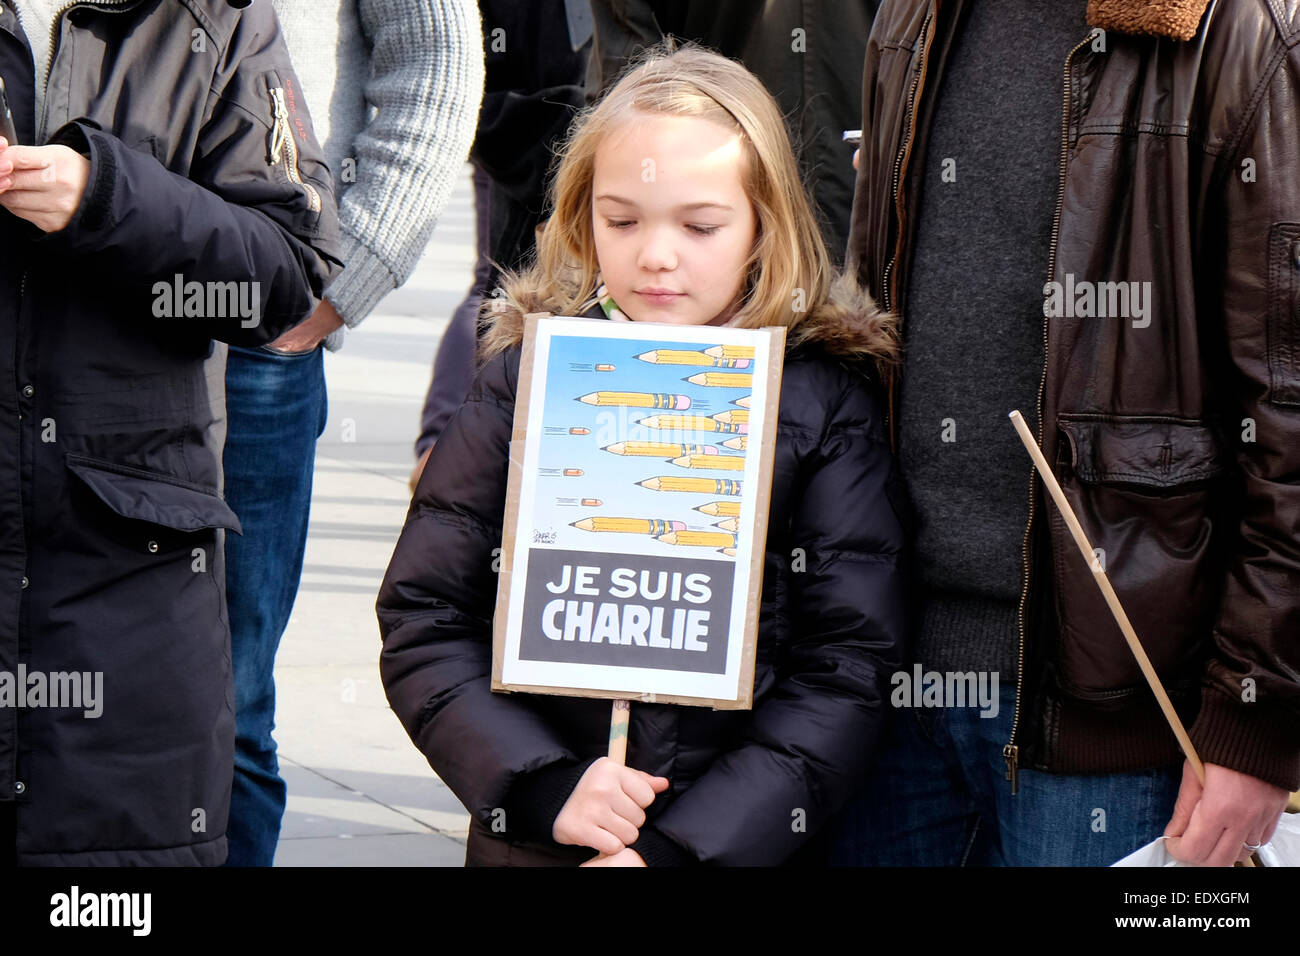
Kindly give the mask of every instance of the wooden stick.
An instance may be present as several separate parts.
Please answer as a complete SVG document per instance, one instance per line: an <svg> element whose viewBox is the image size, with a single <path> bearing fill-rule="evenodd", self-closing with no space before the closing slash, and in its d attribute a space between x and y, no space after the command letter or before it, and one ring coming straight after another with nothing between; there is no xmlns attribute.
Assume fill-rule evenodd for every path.
<svg viewBox="0 0 1300 956"><path fill-rule="evenodd" d="M1019 410L1011 412L1009 416L1066 523L1108 605L1177 739L1199 782L1204 786L1205 774L1203 765L1190 740L1185 729L1137 636L1113 588L1073 510Z"/></svg>
<svg viewBox="0 0 1300 956"><path fill-rule="evenodd" d="M630 700L624 699L615 699L613 703L609 741L609 759L621 765L626 765L626 756L630 715Z"/></svg>

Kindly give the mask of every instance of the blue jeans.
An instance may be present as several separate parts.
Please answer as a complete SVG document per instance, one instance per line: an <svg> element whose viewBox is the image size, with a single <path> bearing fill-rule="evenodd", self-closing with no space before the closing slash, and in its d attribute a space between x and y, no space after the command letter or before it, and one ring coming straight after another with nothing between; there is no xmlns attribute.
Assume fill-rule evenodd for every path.
<svg viewBox="0 0 1300 956"><path fill-rule="evenodd" d="M891 709L890 724L866 789L845 811L833 837L833 865L891 866L1107 866L1160 836L1171 817L1181 778L1181 765L1137 772L1094 775L1057 775L1020 769L1017 794L1012 795L1001 750L1009 740L1015 705L1015 684L1000 687L997 717L981 717L977 707Z"/></svg>
<svg viewBox="0 0 1300 956"><path fill-rule="evenodd" d="M324 429L327 411L322 348L300 355L281 355L268 350L230 347L226 374L228 430L224 459L225 498L240 520L244 534L226 536L226 565L229 618L231 630L236 722L235 764L227 838L229 866L271 866L286 802L286 786L280 775L272 733L275 713L274 658L293 606L300 579L307 534L316 441Z"/></svg>

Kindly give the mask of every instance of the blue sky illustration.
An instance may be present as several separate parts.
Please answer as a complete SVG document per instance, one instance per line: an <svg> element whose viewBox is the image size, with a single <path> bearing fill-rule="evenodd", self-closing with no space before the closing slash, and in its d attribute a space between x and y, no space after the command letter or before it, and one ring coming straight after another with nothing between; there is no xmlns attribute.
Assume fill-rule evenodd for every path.
<svg viewBox="0 0 1300 956"><path fill-rule="evenodd" d="M529 442L539 442L534 515L534 544L547 547L698 558L704 560L731 560L714 549L662 544L649 535L589 532L571 527L571 523L587 517L627 517L684 521L689 529L722 532L714 523L725 519L692 510L711 501L740 501L740 497L717 494L652 491L636 483L658 475L734 480L744 478L741 471L687 469L661 458L620 456L601 449L617 441L678 441L716 447L721 455L742 456L746 453L720 445L736 435L704 431L658 432L637 425L641 419L658 415L709 415L740 408L732 401L750 394L751 389L694 385L683 380L709 368L702 366L659 365L637 359L636 355L657 349L703 350L709 345L558 335L550 339L543 435L528 434ZM582 395L599 391L638 392L681 394L691 398L691 409L682 411L620 406L591 406L576 400ZM598 499L600 506L582 506L581 499ZM572 435L572 428L589 428L589 435ZM582 476L563 475L565 469L581 469ZM615 371L595 371L597 365L614 365ZM712 371L754 372L753 368L740 370L719 368Z"/></svg>

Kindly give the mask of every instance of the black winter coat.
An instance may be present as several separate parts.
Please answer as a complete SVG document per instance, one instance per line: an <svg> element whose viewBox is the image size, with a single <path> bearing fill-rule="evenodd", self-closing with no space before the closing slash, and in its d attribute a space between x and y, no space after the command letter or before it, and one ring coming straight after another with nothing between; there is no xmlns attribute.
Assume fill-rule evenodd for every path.
<svg viewBox="0 0 1300 956"><path fill-rule="evenodd" d="M0 61L21 144L66 144L89 157L89 182L67 228L48 235L0 208L0 673L42 674L50 683L43 701L0 698L0 801L16 803L16 851L19 864L120 865L214 864L223 861L235 742L229 635L224 603L223 534L240 526L221 495L225 354L212 339L258 347L305 319L337 267L337 219L331 186L270 4L238 5L222 0L99 0L68 5L57 21L44 118L34 116L32 55L11 4L0 5ZM174 316L176 276L205 290L186 315ZM252 303L255 281L260 314L245 317L232 303ZM102 689L94 707L84 701L97 679Z"/></svg>
<svg viewBox="0 0 1300 956"><path fill-rule="evenodd" d="M865 378L814 347L787 354L782 387L757 651L753 711L725 712L685 706L632 703L627 764L672 782L648 810L648 825L696 860L714 864L778 864L803 847L859 783L883 721L889 675L900 665L902 620L899 556L903 536L893 497L893 467L881 411ZM497 584L493 563L501 545L510 442L520 355L517 345L485 366L463 406L432 450L379 595L377 608L383 639L381 673L391 705L416 744L474 817L480 838L511 804L525 775L562 762L582 763L608 751L609 701L557 696L493 693L490 689L492 621Z"/></svg>

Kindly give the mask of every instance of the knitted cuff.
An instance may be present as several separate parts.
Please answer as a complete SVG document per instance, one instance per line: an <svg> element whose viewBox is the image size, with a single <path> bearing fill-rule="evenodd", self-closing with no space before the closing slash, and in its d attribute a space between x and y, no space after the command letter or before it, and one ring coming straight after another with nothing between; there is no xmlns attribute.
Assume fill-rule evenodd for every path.
<svg viewBox="0 0 1300 956"><path fill-rule="evenodd" d="M1201 709L1188 734L1198 754L1204 762L1217 764L1257 778L1290 791L1300 789L1300 748L1286 726L1259 703L1236 701L1214 687L1204 687Z"/></svg>
<svg viewBox="0 0 1300 956"><path fill-rule="evenodd" d="M345 264L344 270L330 285L325 293L348 328L354 328L368 316L381 299L401 285L385 262L360 239L347 230L346 225L340 232L340 258Z"/></svg>
<svg viewBox="0 0 1300 956"><path fill-rule="evenodd" d="M506 812L507 832L511 840L553 841L552 832L556 818L583 775L596 758L580 763L563 762L549 765L522 777L513 789L511 799Z"/></svg>
<svg viewBox="0 0 1300 956"><path fill-rule="evenodd" d="M645 825L640 829L638 838L629 848L637 852L649 867L660 867L683 866L694 864L696 860L680 846L651 825Z"/></svg>

